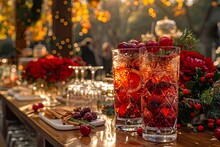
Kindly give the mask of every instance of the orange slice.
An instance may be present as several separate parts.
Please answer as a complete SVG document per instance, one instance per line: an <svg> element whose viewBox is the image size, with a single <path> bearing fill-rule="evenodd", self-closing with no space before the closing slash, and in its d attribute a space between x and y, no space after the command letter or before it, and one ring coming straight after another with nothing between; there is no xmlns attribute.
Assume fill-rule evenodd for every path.
<svg viewBox="0 0 220 147"><path fill-rule="evenodd" d="M138 70L132 69L131 69L127 77L128 81L128 93L131 93L136 92L141 88L140 73Z"/></svg>

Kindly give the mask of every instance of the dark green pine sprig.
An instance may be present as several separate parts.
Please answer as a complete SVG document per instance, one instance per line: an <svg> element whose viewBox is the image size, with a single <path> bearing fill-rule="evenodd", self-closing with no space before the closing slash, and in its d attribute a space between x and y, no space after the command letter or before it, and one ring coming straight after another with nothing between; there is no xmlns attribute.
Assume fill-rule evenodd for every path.
<svg viewBox="0 0 220 147"><path fill-rule="evenodd" d="M174 45L177 46L181 47L181 49L188 50L199 51L199 39L197 39L197 38L193 33L191 30L187 29L185 29L180 37L176 38L174 38Z"/></svg>

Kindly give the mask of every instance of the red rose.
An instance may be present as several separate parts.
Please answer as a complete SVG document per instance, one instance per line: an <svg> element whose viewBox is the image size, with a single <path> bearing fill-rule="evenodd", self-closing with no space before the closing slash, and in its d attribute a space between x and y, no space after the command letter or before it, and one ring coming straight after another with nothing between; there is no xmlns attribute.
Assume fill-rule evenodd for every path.
<svg viewBox="0 0 220 147"><path fill-rule="evenodd" d="M214 72L216 71L216 67L214 66L212 60L211 62L211 58L206 58L202 55L194 51L182 50L181 49L180 60L180 83L183 84L188 81L192 80L193 77L196 73L196 69L199 68L204 72L208 73L209 72Z"/></svg>

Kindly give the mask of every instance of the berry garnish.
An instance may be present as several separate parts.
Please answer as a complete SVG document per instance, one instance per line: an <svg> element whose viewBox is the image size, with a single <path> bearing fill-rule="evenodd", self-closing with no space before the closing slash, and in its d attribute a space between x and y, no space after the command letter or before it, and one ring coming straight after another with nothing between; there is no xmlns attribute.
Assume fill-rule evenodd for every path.
<svg viewBox="0 0 220 147"><path fill-rule="evenodd" d="M137 134L140 136L142 136L143 130L142 126L141 128L140 126L137 130Z"/></svg>
<svg viewBox="0 0 220 147"><path fill-rule="evenodd" d="M83 119L89 121L87 122L91 122L93 119L93 114L92 116L91 112L88 112L84 115Z"/></svg>
<svg viewBox="0 0 220 147"><path fill-rule="evenodd" d="M214 131L214 135L219 141L220 139L220 128L216 128Z"/></svg>
<svg viewBox="0 0 220 147"><path fill-rule="evenodd" d="M133 43L128 43L128 47L131 48L137 48L137 44Z"/></svg>
<svg viewBox="0 0 220 147"><path fill-rule="evenodd" d="M202 104L198 103L195 105L195 109L200 110L202 106L200 105Z"/></svg>
<svg viewBox="0 0 220 147"><path fill-rule="evenodd" d="M124 48L128 48L129 47L128 43L124 42L122 42L118 44L118 49Z"/></svg>
<svg viewBox="0 0 220 147"><path fill-rule="evenodd" d="M89 136L89 135L91 132L91 126L85 124L81 124L83 125L80 125L80 131L83 136Z"/></svg>
<svg viewBox="0 0 220 147"><path fill-rule="evenodd" d="M187 89L183 89L183 94L185 95L189 94L189 90Z"/></svg>
<svg viewBox="0 0 220 147"><path fill-rule="evenodd" d="M220 126L220 119L217 119L216 121L216 125L219 126Z"/></svg>
<svg viewBox="0 0 220 147"><path fill-rule="evenodd" d="M32 108L36 113L38 111L39 107L38 105L34 104L33 104Z"/></svg>
<svg viewBox="0 0 220 147"><path fill-rule="evenodd" d="M44 106L43 103L38 103L38 107L41 108L45 107Z"/></svg>
<svg viewBox="0 0 220 147"><path fill-rule="evenodd" d="M199 131L200 132L204 131L204 126L200 125L197 127L198 132Z"/></svg>
<svg viewBox="0 0 220 147"><path fill-rule="evenodd" d="M133 40L135 39L131 40L130 39L129 43L133 43L137 45L139 45L139 41L137 40Z"/></svg>
<svg viewBox="0 0 220 147"><path fill-rule="evenodd" d="M80 112L74 112L73 115L74 120L75 119L79 119L83 117L82 116Z"/></svg>
<svg viewBox="0 0 220 147"><path fill-rule="evenodd" d="M159 48L158 47L158 43L155 41L151 40L149 41L145 44L147 48L148 52L153 53L154 53L158 52Z"/></svg>
<svg viewBox="0 0 220 147"><path fill-rule="evenodd" d="M208 125L209 128L213 128L214 127L214 123L209 122Z"/></svg>
<svg viewBox="0 0 220 147"><path fill-rule="evenodd" d="M144 43L139 43L138 46L138 48L142 48L146 46L145 45Z"/></svg>
<svg viewBox="0 0 220 147"><path fill-rule="evenodd" d="M160 38L159 42L158 42L160 46L173 46L173 42L172 38L165 36L164 36Z"/></svg>

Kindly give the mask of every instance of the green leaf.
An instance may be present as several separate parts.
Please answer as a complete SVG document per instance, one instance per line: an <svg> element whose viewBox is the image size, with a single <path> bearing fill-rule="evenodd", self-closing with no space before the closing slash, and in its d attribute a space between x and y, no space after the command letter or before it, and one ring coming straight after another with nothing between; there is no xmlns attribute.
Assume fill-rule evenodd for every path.
<svg viewBox="0 0 220 147"><path fill-rule="evenodd" d="M187 83L186 81L185 87L189 89L192 89L196 83L195 81L188 81Z"/></svg>
<svg viewBox="0 0 220 147"><path fill-rule="evenodd" d="M196 74L200 77L204 75L204 74L201 69L202 68L196 68Z"/></svg>
<svg viewBox="0 0 220 147"><path fill-rule="evenodd" d="M217 73L216 71L213 79L214 83L215 82L219 80L220 78L220 72L217 71Z"/></svg>
<svg viewBox="0 0 220 147"><path fill-rule="evenodd" d="M212 90L210 89L206 89L208 90L205 90L202 94L200 98L201 102L205 104L211 104L213 100L213 97L210 91Z"/></svg>

